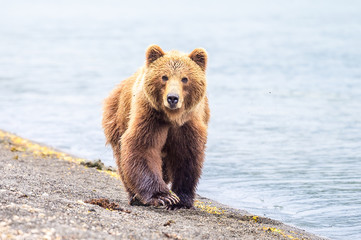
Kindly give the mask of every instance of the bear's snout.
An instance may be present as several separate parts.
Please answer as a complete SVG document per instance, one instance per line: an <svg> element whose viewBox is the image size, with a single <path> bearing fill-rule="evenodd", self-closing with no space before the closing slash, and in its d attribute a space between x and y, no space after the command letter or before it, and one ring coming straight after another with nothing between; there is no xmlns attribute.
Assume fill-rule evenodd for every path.
<svg viewBox="0 0 361 240"><path fill-rule="evenodd" d="M167 101L172 109L175 108L179 100L179 96L180 95L171 93L167 95Z"/></svg>

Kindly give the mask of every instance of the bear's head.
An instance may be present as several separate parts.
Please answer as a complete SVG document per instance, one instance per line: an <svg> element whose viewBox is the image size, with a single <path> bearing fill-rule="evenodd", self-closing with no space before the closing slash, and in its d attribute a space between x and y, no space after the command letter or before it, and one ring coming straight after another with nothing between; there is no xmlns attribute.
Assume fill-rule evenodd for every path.
<svg viewBox="0 0 361 240"><path fill-rule="evenodd" d="M151 45L146 51L146 64L144 78L144 92L153 107L160 111L162 111L172 118L181 115L182 113L191 111L206 97L206 76L205 72L207 63L207 54L205 50L201 48L194 49L190 54L186 54L175 51L164 52L158 45Z"/></svg>

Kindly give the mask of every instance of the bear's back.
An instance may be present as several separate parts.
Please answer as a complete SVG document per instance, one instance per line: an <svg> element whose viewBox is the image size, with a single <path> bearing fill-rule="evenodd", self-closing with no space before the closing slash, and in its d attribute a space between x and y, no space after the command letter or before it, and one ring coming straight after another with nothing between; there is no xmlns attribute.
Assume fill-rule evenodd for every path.
<svg viewBox="0 0 361 240"><path fill-rule="evenodd" d="M142 72L142 70L140 69L130 77L122 81L110 94L105 100L103 110L104 113L102 123L104 130L106 138L108 144L110 143L113 147L117 146L120 138L126 130L128 126L132 99L133 93L132 93L135 82Z"/></svg>

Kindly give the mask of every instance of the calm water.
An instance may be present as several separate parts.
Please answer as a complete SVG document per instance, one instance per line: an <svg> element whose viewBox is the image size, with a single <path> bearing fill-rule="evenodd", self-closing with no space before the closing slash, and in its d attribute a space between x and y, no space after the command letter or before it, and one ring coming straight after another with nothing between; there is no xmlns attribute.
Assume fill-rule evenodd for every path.
<svg viewBox="0 0 361 240"><path fill-rule="evenodd" d="M195 5L190 1L182 1L182 5L163 1L156 4L144 1L125 6L117 1L90 2L86 1L52 1L2 1L0 12L0 128L37 141L43 142L68 152L91 159L101 159L108 164L114 165L110 148L104 146L104 139L101 127L101 102L118 82L132 74L144 61L144 51L149 44L156 43L166 50L177 49L188 52L201 45L209 51L208 90L212 113L206 163L198 193L232 206L248 210L253 213L277 219L333 239L356 239L361 237L361 5L358 1L286 1L220 2L200 1Z"/></svg>

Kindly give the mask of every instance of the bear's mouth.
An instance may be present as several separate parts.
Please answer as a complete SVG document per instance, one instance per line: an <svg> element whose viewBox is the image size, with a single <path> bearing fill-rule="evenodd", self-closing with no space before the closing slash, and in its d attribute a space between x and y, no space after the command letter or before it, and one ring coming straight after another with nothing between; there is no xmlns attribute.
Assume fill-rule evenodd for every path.
<svg viewBox="0 0 361 240"><path fill-rule="evenodd" d="M177 109L177 103L173 104L168 104L169 108L172 110Z"/></svg>
<svg viewBox="0 0 361 240"><path fill-rule="evenodd" d="M174 111L179 109L180 108L182 107L180 105L182 104L165 104L165 107L170 110Z"/></svg>

